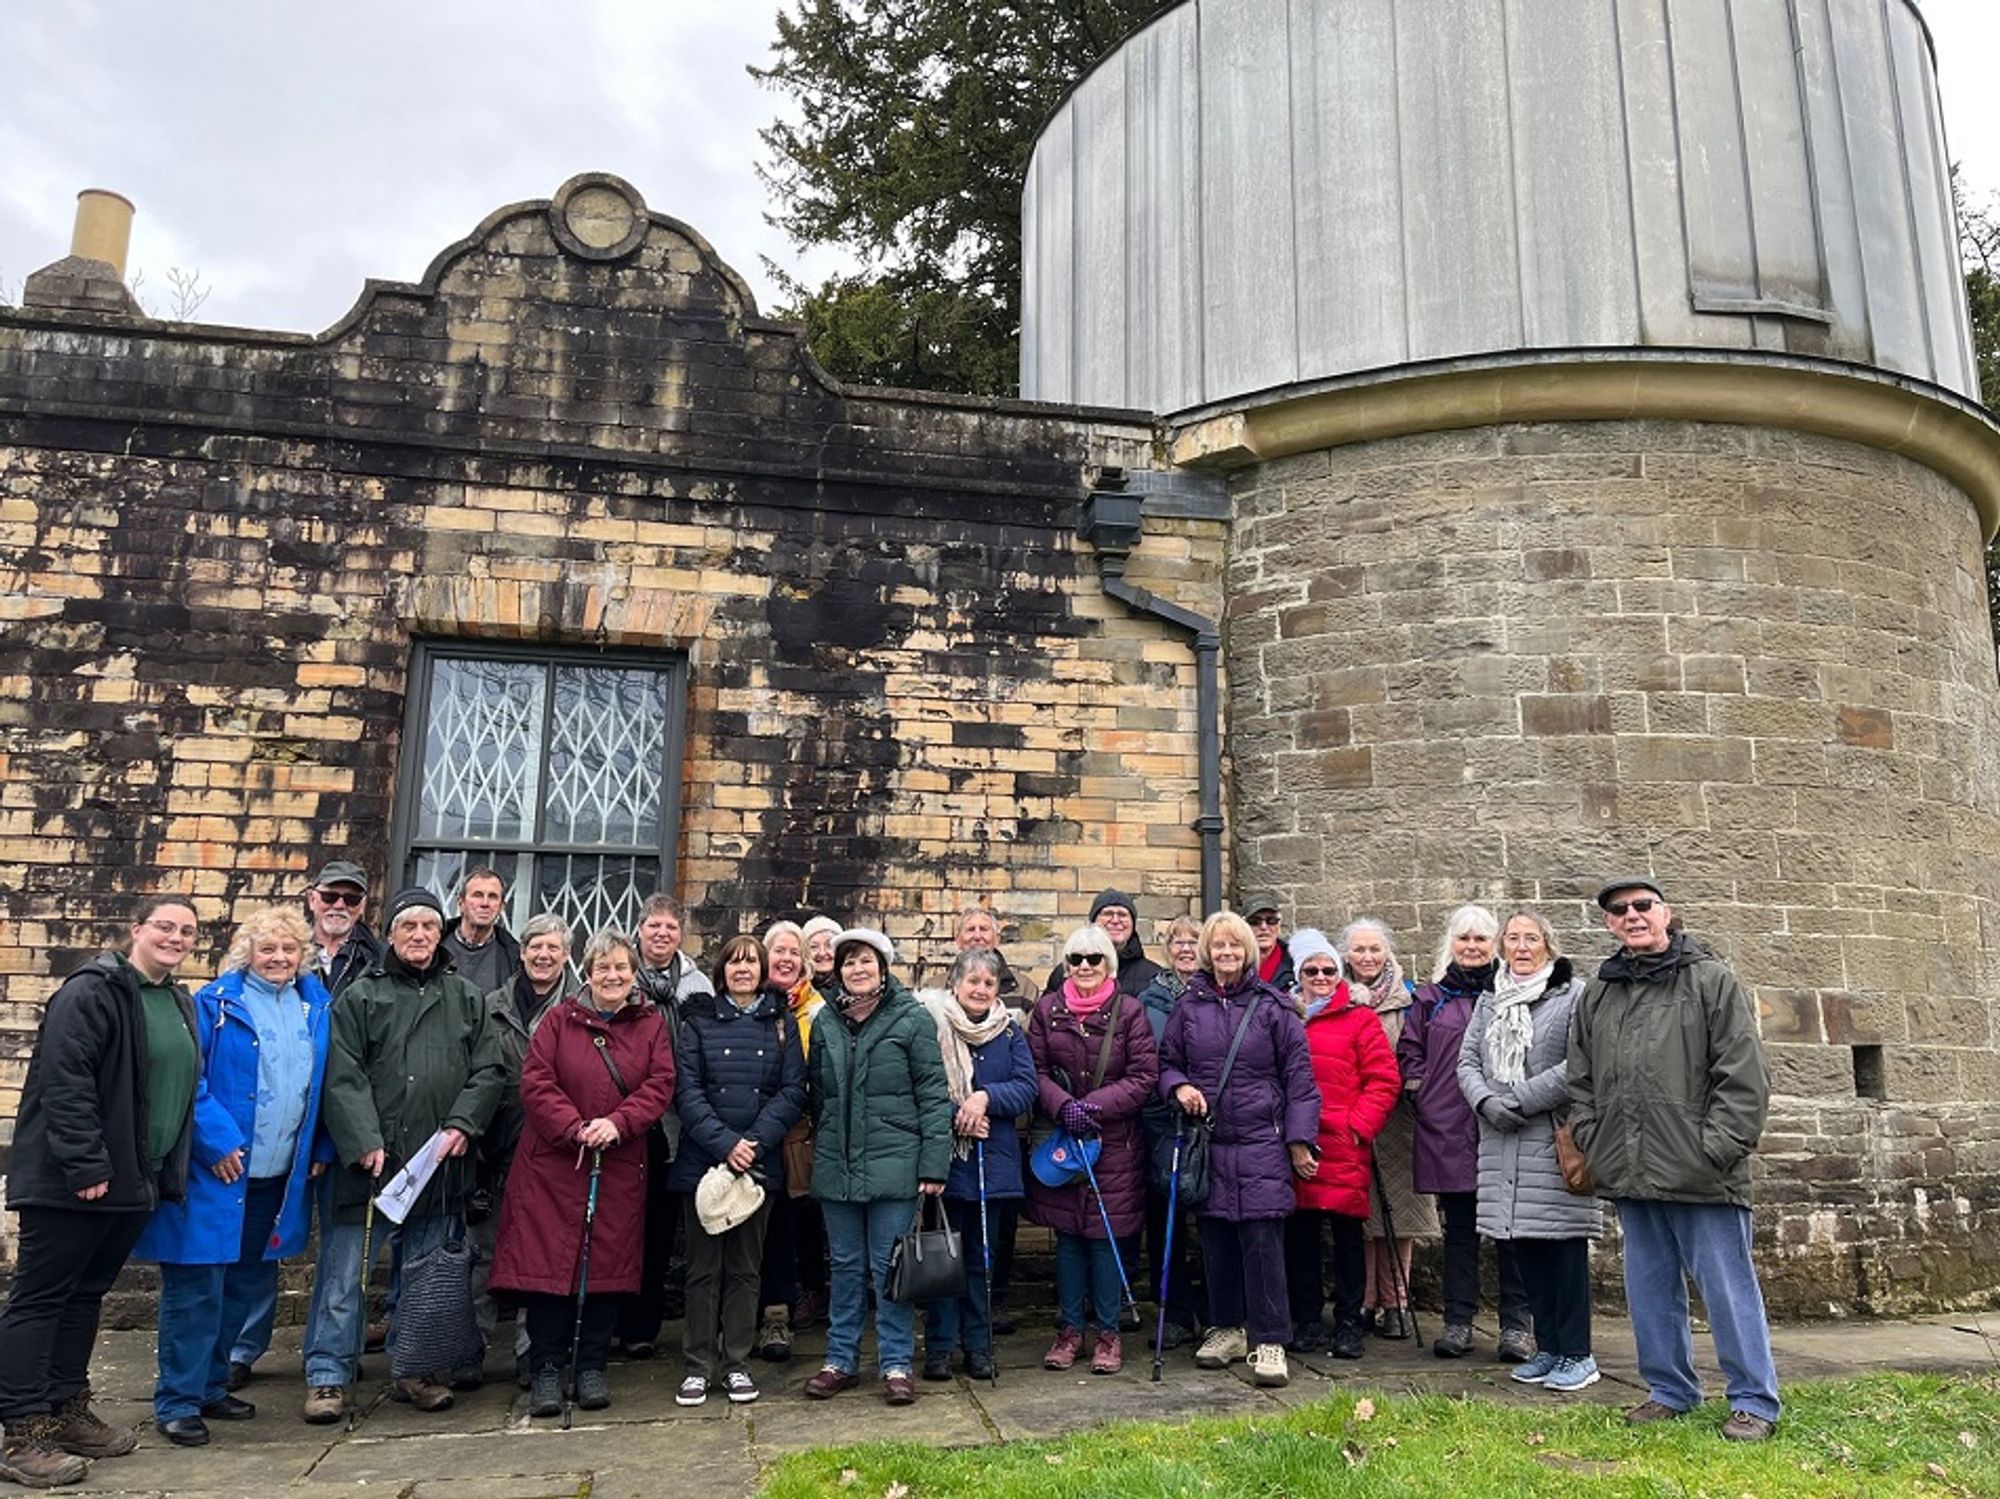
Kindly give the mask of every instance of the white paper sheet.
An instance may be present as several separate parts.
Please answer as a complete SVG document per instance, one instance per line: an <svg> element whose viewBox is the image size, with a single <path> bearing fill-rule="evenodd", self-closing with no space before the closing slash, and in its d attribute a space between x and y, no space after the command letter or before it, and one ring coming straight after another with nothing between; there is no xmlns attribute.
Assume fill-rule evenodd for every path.
<svg viewBox="0 0 2000 1499"><path fill-rule="evenodd" d="M425 1141L404 1168L395 1175L376 1198L377 1210L397 1225L403 1223L440 1164L439 1152L443 1139L443 1131L439 1131Z"/></svg>

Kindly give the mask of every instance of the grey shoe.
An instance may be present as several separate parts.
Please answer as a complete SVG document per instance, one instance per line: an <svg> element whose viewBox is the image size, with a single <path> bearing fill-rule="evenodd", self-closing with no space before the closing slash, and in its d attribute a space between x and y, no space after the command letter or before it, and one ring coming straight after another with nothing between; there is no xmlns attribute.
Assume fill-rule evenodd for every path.
<svg viewBox="0 0 2000 1499"><path fill-rule="evenodd" d="M1501 1333L1496 1350L1496 1361L1515 1364L1526 1362L1535 1356L1535 1345L1530 1333L1521 1329L1506 1329Z"/></svg>
<svg viewBox="0 0 2000 1499"><path fill-rule="evenodd" d="M592 1411L607 1408L611 1403L607 1374L603 1369L584 1369L578 1373L576 1391L577 1403L582 1409Z"/></svg>
<svg viewBox="0 0 2000 1499"><path fill-rule="evenodd" d="M534 1417L551 1417L559 1415L562 1409L562 1378L560 1370L553 1367L545 1367L533 1373L529 1409L529 1414Z"/></svg>
<svg viewBox="0 0 2000 1499"><path fill-rule="evenodd" d="M1472 1328L1465 1324L1448 1324L1433 1345L1433 1353L1440 1358L1462 1358L1471 1351L1473 1340Z"/></svg>

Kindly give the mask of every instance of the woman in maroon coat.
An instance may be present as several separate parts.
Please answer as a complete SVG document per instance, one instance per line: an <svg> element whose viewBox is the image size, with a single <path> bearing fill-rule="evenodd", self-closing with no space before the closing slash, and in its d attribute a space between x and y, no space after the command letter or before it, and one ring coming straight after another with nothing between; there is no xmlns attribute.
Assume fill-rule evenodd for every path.
<svg viewBox="0 0 2000 1499"><path fill-rule="evenodd" d="M601 931L585 947L582 962L588 988L547 1011L535 1029L522 1070L523 1131L504 1197L491 1287L523 1295L533 1377L531 1415L556 1415L561 1409L563 1368L569 1361L592 1160L602 1159L581 1330L576 1397L585 1410L609 1405L606 1364L622 1295L640 1290L648 1153L654 1146L654 1127L673 1100L674 1051L664 1016L634 994L638 955L623 935Z"/></svg>
<svg viewBox="0 0 2000 1499"><path fill-rule="evenodd" d="M1317 929L1301 928L1294 934L1289 948L1298 974L1307 1046L1320 1099L1319 1131L1313 1159L1296 1184L1298 1208L1286 1227L1287 1284L1292 1306L1293 1348L1308 1352L1319 1343L1324 1290L1322 1247L1323 1230L1330 1227L1334 1242L1334 1297L1336 1313L1331 1352L1339 1359L1361 1358L1364 1340L1361 1318L1366 1272L1363 1231L1369 1210L1374 1140L1397 1105L1401 1080L1392 1050L1370 1004L1358 1000L1350 990L1332 943Z"/></svg>
<svg viewBox="0 0 2000 1499"><path fill-rule="evenodd" d="M1098 1138L1101 1150L1093 1171L1103 1199L1103 1213L1086 1180L1051 1189L1030 1173L1027 1183L1028 1216L1056 1232L1059 1333L1043 1361L1049 1369L1069 1369L1081 1352L1086 1318L1095 1329L1092 1372L1114 1374L1123 1366L1118 1328L1121 1297L1118 1263L1103 1224L1107 1212L1124 1255L1132 1254L1145 1217L1146 1159L1140 1112L1159 1081L1158 1053L1144 1006L1117 989L1117 953L1105 932L1095 925L1078 928L1063 946L1067 975L1060 988L1040 997L1026 1029L1039 1080L1039 1111L1073 1135Z"/></svg>

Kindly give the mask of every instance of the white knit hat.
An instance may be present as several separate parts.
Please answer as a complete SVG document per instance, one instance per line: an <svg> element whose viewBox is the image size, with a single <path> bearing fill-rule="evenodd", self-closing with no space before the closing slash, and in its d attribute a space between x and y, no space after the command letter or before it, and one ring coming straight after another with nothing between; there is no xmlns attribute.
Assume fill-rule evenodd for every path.
<svg viewBox="0 0 2000 1499"><path fill-rule="evenodd" d="M749 1220L761 1207L765 1195L763 1187L749 1174L736 1172L726 1163L718 1163L702 1176L696 1188L695 1201L698 1217L704 1229L713 1236L722 1234Z"/></svg>

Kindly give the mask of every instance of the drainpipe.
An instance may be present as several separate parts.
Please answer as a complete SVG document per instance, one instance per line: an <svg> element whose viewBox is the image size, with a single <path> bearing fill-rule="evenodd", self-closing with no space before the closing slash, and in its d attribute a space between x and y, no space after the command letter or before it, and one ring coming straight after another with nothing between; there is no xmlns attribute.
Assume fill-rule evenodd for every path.
<svg viewBox="0 0 2000 1499"><path fill-rule="evenodd" d="M1140 538L1144 494L1126 486L1130 476L1117 468L1105 468L1084 501L1077 533L1095 547L1104 592L1137 614L1161 620L1191 636L1197 667L1198 781L1200 812L1192 825L1200 837L1201 912L1205 915L1222 909L1222 835L1225 825L1221 809L1221 744L1219 724L1218 666L1220 646L1219 622L1182 607L1129 582L1124 575L1128 557Z"/></svg>

